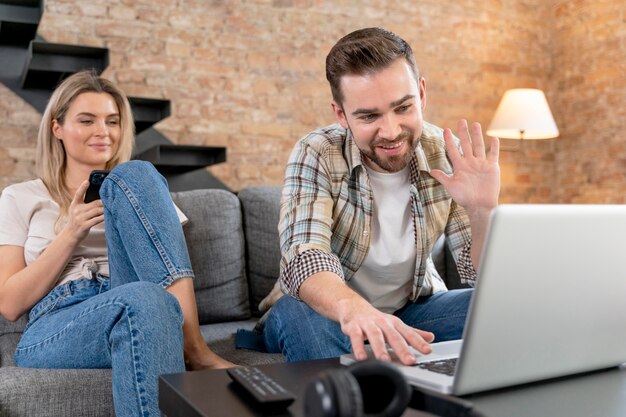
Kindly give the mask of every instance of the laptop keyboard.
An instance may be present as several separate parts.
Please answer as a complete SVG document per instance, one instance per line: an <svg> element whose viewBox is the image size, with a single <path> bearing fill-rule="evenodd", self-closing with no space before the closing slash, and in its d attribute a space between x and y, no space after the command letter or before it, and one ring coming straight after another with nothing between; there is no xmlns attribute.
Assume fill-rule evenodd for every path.
<svg viewBox="0 0 626 417"><path fill-rule="evenodd" d="M454 376L457 360L459 358L451 358L447 359L420 363L417 364L418 367L434 372L450 376Z"/></svg>

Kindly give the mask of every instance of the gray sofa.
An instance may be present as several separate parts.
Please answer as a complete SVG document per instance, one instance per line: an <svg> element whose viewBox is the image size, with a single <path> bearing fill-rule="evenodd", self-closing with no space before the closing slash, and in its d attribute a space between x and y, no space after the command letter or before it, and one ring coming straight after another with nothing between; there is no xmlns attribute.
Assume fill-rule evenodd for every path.
<svg viewBox="0 0 626 417"><path fill-rule="evenodd" d="M280 187L270 186L259 186L245 189L236 194L221 190L198 190L173 193L174 200L190 220L184 228L191 259L196 275L195 284L197 301L203 336L214 351L228 360L245 365L274 363L284 361L283 356L235 348L234 335L238 328L252 329L258 320L258 304L273 287L279 272L279 248L277 226L279 211ZM71 416L113 416L110 369L67 370L63 369L28 369L15 367L13 353L26 323L26 316L13 323L0 318L0 417ZM440 242L435 252L434 261L443 275L448 270L448 287L458 287L456 269Z"/></svg>

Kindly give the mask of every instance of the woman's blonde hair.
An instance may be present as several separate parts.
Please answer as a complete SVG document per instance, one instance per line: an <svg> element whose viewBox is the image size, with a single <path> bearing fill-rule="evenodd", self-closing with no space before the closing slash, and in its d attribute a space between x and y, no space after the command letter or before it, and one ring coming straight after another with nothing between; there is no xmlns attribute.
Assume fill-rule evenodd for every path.
<svg viewBox="0 0 626 417"><path fill-rule="evenodd" d="M117 105L120 116L121 137L118 149L111 160L107 162L105 169L111 169L117 165L130 159L134 143L134 122L129 102L125 94L110 81L98 76L94 71L82 71L67 77L53 92L45 110L39 128L36 152L36 162L37 174L43 181L51 196L60 205L60 213L59 220L65 217L68 212L71 201L73 197L65 181L67 159L62 141L57 139L52 132L53 120L63 126L67 112L76 97L86 92L105 93L111 95Z"/></svg>

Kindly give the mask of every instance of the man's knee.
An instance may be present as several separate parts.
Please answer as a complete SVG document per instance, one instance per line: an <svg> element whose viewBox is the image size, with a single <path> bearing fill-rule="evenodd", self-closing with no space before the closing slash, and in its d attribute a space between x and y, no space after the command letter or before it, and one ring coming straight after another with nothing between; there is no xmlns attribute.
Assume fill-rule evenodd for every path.
<svg viewBox="0 0 626 417"><path fill-rule="evenodd" d="M267 349L272 352L282 352L286 357L288 361L294 361L334 357L350 351L349 339L342 332L339 324L321 315L304 303L288 296L284 296L274 305L265 325L264 337Z"/></svg>
<svg viewBox="0 0 626 417"><path fill-rule="evenodd" d="M453 299L453 303L459 306L459 308L467 310L471 302L472 297L474 292L473 288L465 288L463 289L459 289L448 291L447 294Z"/></svg>

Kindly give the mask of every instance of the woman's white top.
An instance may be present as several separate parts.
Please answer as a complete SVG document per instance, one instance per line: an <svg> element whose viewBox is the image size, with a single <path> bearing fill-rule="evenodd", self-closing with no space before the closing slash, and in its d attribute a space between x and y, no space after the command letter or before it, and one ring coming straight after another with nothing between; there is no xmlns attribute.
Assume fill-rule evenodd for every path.
<svg viewBox="0 0 626 417"><path fill-rule="evenodd" d="M60 213L60 206L52 199L41 178L5 187L0 197L0 245L9 245L20 246L24 248L24 259L27 266L34 262L56 237L54 227ZM91 228L87 236L76 248L70 260L58 279L56 285L62 284L66 281L93 276L96 272L105 276L109 276L109 269L104 227L104 222ZM187 217L175 206L179 218L183 224L187 221Z"/></svg>

